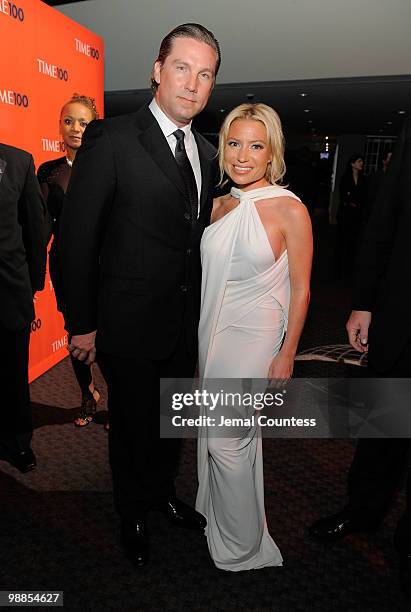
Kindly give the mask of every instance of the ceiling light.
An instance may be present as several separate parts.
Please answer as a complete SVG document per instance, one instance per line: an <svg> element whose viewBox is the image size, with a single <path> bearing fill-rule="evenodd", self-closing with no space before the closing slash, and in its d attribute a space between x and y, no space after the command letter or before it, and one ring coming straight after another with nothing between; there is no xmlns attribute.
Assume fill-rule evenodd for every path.
<svg viewBox="0 0 411 612"><path fill-rule="evenodd" d="M309 95L306 93L301 93L299 94L301 97L305 97Z"/></svg>
<svg viewBox="0 0 411 612"><path fill-rule="evenodd" d="M401 115L405 114L407 112L404 110L398 110L397 113Z"/></svg>
<svg viewBox="0 0 411 612"><path fill-rule="evenodd" d="M328 140L330 138L327 136L325 136L325 140Z"/></svg>
<svg viewBox="0 0 411 612"><path fill-rule="evenodd" d="M309 113L310 111L310 109L304 109L305 114L306 113Z"/></svg>
<svg viewBox="0 0 411 612"><path fill-rule="evenodd" d="M393 122L391 121L387 121L386 124L388 125L392 125Z"/></svg>
<svg viewBox="0 0 411 612"><path fill-rule="evenodd" d="M314 122L311 120L306 121L310 124L311 124Z"/></svg>
<svg viewBox="0 0 411 612"><path fill-rule="evenodd" d="M220 107L219 112L222 113L226 112L226 109L222 108L221 109Z"/></svg>

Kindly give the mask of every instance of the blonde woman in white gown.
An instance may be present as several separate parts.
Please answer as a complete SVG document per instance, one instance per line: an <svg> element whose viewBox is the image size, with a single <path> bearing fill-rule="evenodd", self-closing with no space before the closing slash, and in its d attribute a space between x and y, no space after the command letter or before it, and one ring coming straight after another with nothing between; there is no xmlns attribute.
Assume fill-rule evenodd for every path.
<svg viewBox="0 0 411 612"><path fill-rule="evenodd" d="M292 376L294 359L309 303L309 284L312 254L312 236L309 215L298 197L278 184L285 172L283 136L279 117L274 110L263 104L243 104L229 113L220 131L219 160L222 182L227 174L236 186L227 194L215 200L210 225L204 232L201 248L203 270L201 315L199 329L199 366L201 379L226 378L262 378L287 380ZM199 488L195 508L207 518L206 535L211 556L218 569L237 571L282 565L281 553L268 531L265 517L262 451L261 437L258 426L244 428L238 438L217 438L210 429L200 431L198 450Z"/></svg>

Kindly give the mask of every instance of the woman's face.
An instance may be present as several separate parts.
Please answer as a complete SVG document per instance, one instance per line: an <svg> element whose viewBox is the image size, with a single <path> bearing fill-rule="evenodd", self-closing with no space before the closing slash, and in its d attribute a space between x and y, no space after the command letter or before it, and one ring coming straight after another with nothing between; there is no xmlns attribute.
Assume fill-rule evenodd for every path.
<svg viewBox="0 0 411 612"><path fill-rule="evenodd" d="M82 136L85 129L88 124L93 118L93 112L87 107L80 103L71 103L63 107L60 120L60 133L66 147L75 151L80 147L82 140Z"/></svg>
<svg viewBox="0 0 411 612"><path fill-rule="evenodd" d="M272 159L272 155L268 141L266 129L262 122L254 119L236 119L232 123L229 129L228 135L224 151L224 167L227 174L232 179L234 183L244 189L248 188L255 188L269 184L265 177L267 169L267 166Z"/></svg>
<svg viewBox="0 0 411 612"><path fill-rule="evenodd" d="M359 171L362 171L363 169L364 162L362 158L358 158L356 161L351 164L353 168Z"/></svg>

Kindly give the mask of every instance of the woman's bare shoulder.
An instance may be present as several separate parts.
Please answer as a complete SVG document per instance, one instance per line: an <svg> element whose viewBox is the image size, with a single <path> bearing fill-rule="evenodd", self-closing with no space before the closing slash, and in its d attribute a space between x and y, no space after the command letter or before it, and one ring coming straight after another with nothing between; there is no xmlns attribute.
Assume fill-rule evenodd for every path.
<svg viewBox="0 0 411 612"><path fill-rule="evenodd" d="M230 198L230 194L225 194L227 195L220 196L216 198L214 198L213 203L213 215L222 207L227 203Z"/></svg>
<svg viewBox="0 0 411 612"><path fill-rule="evenodd" d="M298 227L311 227L310 217L306 206L299 200L287 195L268 199L264 202L264 206L260 212L267 221L271 221L281 227L285 233Z"/></svg>
<svg viewBox="0 0 411 612"><path fill-rule="evenodd" d="M280 213L284 212L284 214L302 214L300 213L306 210L305 205L298 199L291 196L286 195L282 196L283 195L275 197L266 199L261 201L264 207Z"/></svg>
<svg viewBox="0 0 411 612"><path fill-rule="evenodd" d="M231 199L231 195L229 193L215 198L213 200L214 205L220 205L226 202L230 199Z"/></svg>

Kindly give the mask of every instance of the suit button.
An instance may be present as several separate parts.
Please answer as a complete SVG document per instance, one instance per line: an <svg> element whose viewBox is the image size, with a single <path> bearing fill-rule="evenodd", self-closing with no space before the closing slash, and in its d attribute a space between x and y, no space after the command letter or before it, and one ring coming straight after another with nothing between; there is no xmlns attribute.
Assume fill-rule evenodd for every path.
<svg viewBox="0 0 411 612"><path fill-rule="evenodd" d="M180 288L181 292L185 293L185 291L186 293L188 289L187 285L180 285Z"/></svg>
<svg viewBox="0 0 411 612"><path fill-rule="evenodd" d="M189 212L185 212L184 215L184 219L188 221L192 220L191 219L191 216Z"/></svg>

